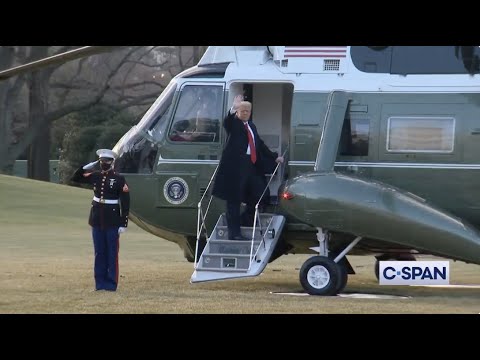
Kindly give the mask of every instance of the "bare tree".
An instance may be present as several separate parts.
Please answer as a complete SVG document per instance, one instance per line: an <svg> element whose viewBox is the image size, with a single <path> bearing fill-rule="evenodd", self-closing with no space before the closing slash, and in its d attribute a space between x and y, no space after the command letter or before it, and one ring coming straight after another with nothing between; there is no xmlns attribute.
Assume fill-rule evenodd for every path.
<svg viewBox="0 0 480 360"><path fill-rule="evenodd" d="M163 90L173 76L186 68L196 64L207 47L149 46L151 47L127 47L118 51L73 61L65 64L34 71L27 75L19 75L0 82L0 173L11 173L14 161L29 148L28 154L29 160L28 173L29 177L41 180L49 180L49 172L50 126L52 122L62 118L68 114L86 109L102 101L116 104L121 108L150 105ZM0 68L4 69L70 49L71 47L35 46L37 47L0 47Z"/></svg>

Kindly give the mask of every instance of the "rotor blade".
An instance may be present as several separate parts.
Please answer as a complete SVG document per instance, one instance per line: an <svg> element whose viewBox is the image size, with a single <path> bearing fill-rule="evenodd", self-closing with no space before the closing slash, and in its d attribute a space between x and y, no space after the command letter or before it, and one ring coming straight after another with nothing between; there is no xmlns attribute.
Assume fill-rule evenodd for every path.
<svg viewBox="0 0 480 360"><path fill-rule="evenodd" d="M52 56L48 57L26 64L11 68L6 70L0 71L0 81L20 74L25 72L30 71L36 70L43 67L54 64L59 64L79 58L97 54L103 52L107 52L118 47L115 46L87 46L72 50Z"/></svg>

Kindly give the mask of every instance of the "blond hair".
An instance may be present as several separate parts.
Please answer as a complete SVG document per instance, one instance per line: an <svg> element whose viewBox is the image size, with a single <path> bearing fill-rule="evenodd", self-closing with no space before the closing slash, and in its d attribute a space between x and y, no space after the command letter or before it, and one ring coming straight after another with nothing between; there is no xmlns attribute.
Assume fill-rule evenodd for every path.
<svg viewBox="0 0 480 360"><path fill-rule="evenodd" d="M243 106L249 107L248 108L250 111L252 108L252 103L248 101L241 101L238 107L239 108Z"/></svg>

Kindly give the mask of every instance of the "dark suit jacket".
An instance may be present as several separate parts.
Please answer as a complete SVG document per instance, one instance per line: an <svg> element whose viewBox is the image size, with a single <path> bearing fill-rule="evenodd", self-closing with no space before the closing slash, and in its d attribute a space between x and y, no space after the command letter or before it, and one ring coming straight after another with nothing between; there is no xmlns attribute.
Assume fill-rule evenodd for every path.
<svg viewBox="0 0 480 360"><path fill-rule="evenodd" d="M226 129L228 136L226 144L222 154L212 193L215 196L225 200L235 200L244 201L240 197L240 179L243 175L238 164L240 158L245 155L248 145L248 138L247 131L241 120L237 118L235 114L228 113L224 120L224 128ZM257 156L255 167L257 175L264 177L265 174L271 173L276 164L275 160L278 156L277 152L272 152L265 144L258 134L255 124L250 119L248 123L254 134L255 145Z"/></svg>

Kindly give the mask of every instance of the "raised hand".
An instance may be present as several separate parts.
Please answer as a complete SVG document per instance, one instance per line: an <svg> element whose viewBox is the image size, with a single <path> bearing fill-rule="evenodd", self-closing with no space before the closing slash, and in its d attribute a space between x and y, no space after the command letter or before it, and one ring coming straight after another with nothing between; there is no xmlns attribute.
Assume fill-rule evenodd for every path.
<svg viewBox="0 0 480 360"><path fill-rule="evenodd" d="M84 171L85 170L89 170L93 169L95 165L100 161L98 160L96 161L95 161L83 166Z"/></svg>
<svg viewBox="0 0 480 360"><path fill-rule="evenodd" d="M233 103L232 109L235 111L237 110L240 104L244 99L243 100L243 95L239 95L235 96Z"/></svg>

